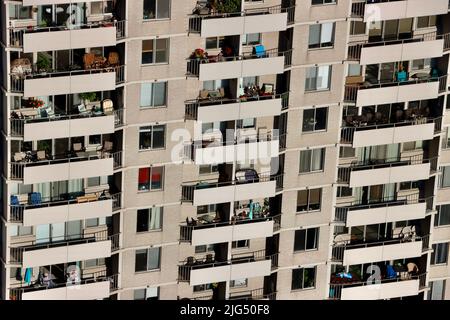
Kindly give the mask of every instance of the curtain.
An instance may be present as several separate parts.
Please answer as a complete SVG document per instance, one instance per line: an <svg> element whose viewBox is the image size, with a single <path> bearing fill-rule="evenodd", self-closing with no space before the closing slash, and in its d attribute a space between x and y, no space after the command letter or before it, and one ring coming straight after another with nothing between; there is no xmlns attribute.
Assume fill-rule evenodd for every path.
<svg viewBox="0 0 450 320"><path fill-rule="evenodd" d="M47 183L42 183L34 184L33 187L34 192L39 192L44 202L47 201L49 201L51 197L51 183L49 182L45 182Z"/></svg>
<svg viewBox="0 0 450 320"><path fill-rule="evenodd" d="M321 66L317 68L317 90L326 89L330 88L329 87L330 71L330 66Z"/></svg>
<svg viewBox="0 0 450 320"><path fill-rule="evenodd" d="M390 183L392 184L388 184L384 185L383 198L389 200L394 200L395 192L396 188L396 184L394 183Z"/></svg>
<svg viewBox="0 0 450 320"><path fill-rule="evenodd" d="M159 229L161 228L161 218L162 208L157 207L155 208L151 208L150 219L150 224L149 228L150 230Z"/></svg>
<svg viewBox="0 0 450 320"><path fill-rule="evenodd" d="M311 170L314 171L321 170L323 161L324 149L314 149L316 150L312 150L312 161Z"/></svg>
<svg viewBox="0 0 450 320"><path fill-rule="evenodd" d="M387 146L386 157L387 161L389 162L393 161L397 161L399 157L400 151L400 144L390 144Z"/></svg>
<svg viewBox="0 0 450 320"><path fill-rule="evenodd" d="M309 172L311 167L311 150L300 151L300 172Z"/></svg>
<svg viewBox="0 0 450 320"><path fill-rule="evenodd" d="M140 99L140 106L151 106L152 104L152 83L143 83L141 84Z"/></svg>
<svg viewBox="0 0 450 320"><path fill-rule="evenodd" d="M333 41L333 35L334 23L324 23L323 25L322 23L321 36L321 43L332 43Z"/></svg>
<svg viewBox="0 0 450 320"><path fill-rule="evenodd" d="M71 179L73 180L69 180L68 185L68 192L78 192L83 191L83 179Z"/></svg>
<svg viewBox="0 0 450 320"><path fill-rule="evenodd" d="M50 225L46 224L47 225L40 225L36 226L36 242L37 244L41 243L45 243L49 241L50 235Z"/></svg>
<svg viewBox="0 0 450 320"><path fill-rule="evenodd" d="M357 187L352 190L354 190L354 194L355 200L358 204L359 203L362 201L362 187Z"/></svg>

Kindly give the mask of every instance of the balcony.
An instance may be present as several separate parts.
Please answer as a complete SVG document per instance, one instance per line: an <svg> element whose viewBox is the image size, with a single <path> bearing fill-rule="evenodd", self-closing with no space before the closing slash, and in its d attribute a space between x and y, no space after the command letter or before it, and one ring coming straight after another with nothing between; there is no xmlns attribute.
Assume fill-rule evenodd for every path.
<svg viewBox="0 0 450 320"><path fill-rule="evenodd" d="M347 183L351 187L358 187L385 184L411 181L424 180L428 179L430 175L437 171L437 158L424 159L422 154L406 157L398 157L390 159L371 160L360 162L353 162L350 166L338 168L338 183Z"/></svg>
<svg viewBox="0 0 450 320"><path fill-rule="evenodd" d="M122 161L122 151L114 152L114 153L99 151L70 151L63 155L50 156L45 154L45 151L32 151L16 153L14 157L16 161L10 163L10 179L15 180L23 180L23 184L30 184L46 182L62 181L74 179L113 175L113 169L121 167Z"/></svg>
<svg viewBox="0 0 450 320"><path fill-rule="evenodd" d="M204 261L197 261L194 257L190 257L178 267L178 280L182 282L189 282L191 286L219 282L241 279L245 278L262 277L270 275L272 269L278 265L278 253L270 255L269 256L265 250L233 255L230 261L215 261L211 254Z"/></svg>
<svg viewBox="0 0 450 320"><path fill-rule="evenodd" d="M442 117L438 117L434 118L419 114L412 116L400 116L396 122L381 118L380 120L375 119L368 121L368 115L356 116L349 116L344 119L346 125L341 130L341 144L352 144L353 148L400 143L418 141L432 140L434 136L442 131ZM373 118L373 113L369 115Z"/></svg>
<svg viewBox="0 0 450 320"><path fill-rule="evenodd" d="M100 107L100 110L95 112L87 112L82 114L68 115L54 115L46 117L29 117L22 119L18 119L13 116L10 120L11 124L11 132L13 136L23 137L25 141L30 141L50 139L64 138L72 136L84 136L113 133L114 131L117 118L113 111L107 113L103 112Z"/></svg>
<svg viewBox="0 0 450 320"><path fill-rule="evenodd" d="M200 121L207 123L212 122L237 120L250 118L279 116L282 109L287 109L289 93L277 94L274 93L248 97L244 96L236 99L229 98L211 99L200 99L190 100L185 102L185 119Z"/></svg>
<svg viewBox="0 0 450 320"><path fill-rule="evenodd" d="M266 293L266 291L262 288L257 288L259 289L230 292L229 299L227 300L276 300L276 292Z"/></svg>
<svg viewBox="0 0 450 320"><path fill-rule="evenodd" d="M429 250L429 235L421 237L416 235L415 232L406 232L400 231L400 233L396 234L392 237L385 240L367 241L335 241L332 251L332 261L341 261L344 266L403 259L420 257L424 251Z"/></svg>
<svg viewBox="0 0 450 320"><path fill-rule="evenodd" d="M440 93L446 91L447 87L447 76L435 77L431 77L427 74L420 75L420 78L411 79L399 82L379 83L372 84L368 83L357 85L346 85L345 87L344 102L355 104L359 107L374 105L378 105L423 100L436 99Z"/></svg>
<svg viewBox="0 0 450 320"><path fill-rule="evenodd" d="M448 34L443 35L439 35L435 32L422 34L406 39L401 39L387 40L372 42L367 41L354 43L349 43L348 56L349 60L359 61L361 65L365 65L385 63L389 63L393 61L408 61L420 59L442 57L445 49L449 46L448 38Z"/></svg>
<svg viewBox="0 0 450 320"><path fill-rule="evenodd" d="M262 130L258 133L253 129L238 131L236 139L229 141L222 141L222 133L218 132L212 139L205 139L201 141L196 141L186 144L183 151L183 158L186 160L192 160L197 165L224 163L236 161L246 161L262 159L268 159L279 156L279 141L278 132L274 132Z"/></svg>
<svg viewBox="0 0 450 320"><path fill-rule="evenodd" d="M438 0L430 1L425 7L422 0L411 0L397 1L381 0L380 3L368 3L365 5L364 22L373 21L373 20L380 21L399 19L436 15L447 14L448 12L448 0Z"/></svg>
<svg viewBox="0 0 450 320"><path fill-rule="evenodd" d="M188 33L199 33L201 37L213 37L233 35L242 35L252 33L274 32L286 30L288 24L294 22L295 10L295 6L286 8L282 8L281 4L277 6L247 9L242 12L228 13L216 13L207 7L194 9L194 13L199 13L189 16Z"/></svg>
<svg viewBox="0 0 450 320"><path fill-rule="evenodd" d="M119 249L119 234L112 235L108 235L108 229L93 233L87 233L79 235L72 235L69 239L57 241L50 239L41 239L40 241L48 241L45 243L34 241L29 241L22 243L15 243L14 247L10 247L10 264L19 265L24 268L50 265L75 261L83 261L93 259L110 257L112 251Z"/></svg>
<svg viewBox="0 0 450 320"><path fill-rule="evenodd" d="M274 232L279 231L281 220L281 215L271 216L264 216L261 214L255 212L252 218L238 219L234 221L229 221L213 223L204 221L204 220L194 225L187 225L185 224L180 226L180 242L190 242L190 244L195 246L243 240L272 237Z"/></svg>
<svg viewBox="0 0 450 320"><path fill-rule="evenodd" d="M404 276L399 276L395 278L378 280L380 282L371 283L367 283L367 281L351 281L344 283L330 283L329 299L352 300L366 300L389 299L418 295L420 290L425 287L426 279L426 273L424 274L408 274Z"/></svg>
<svg viewBox="0 0 450 320"><path fill-rule="evenodd" d="M261 53L248 53L236 56L224 56L220 54L216 56L207 56L205 52L201 49L197 49L187 61L187 76L198 77L200 81L223 79L241 78L245 77L269 75L280 74L284 72L286 66L290 66L292 58L292 50L281 52L277 49L266 50ZM199 51L201 58L198 58Z"/></svg>
<svg viewBox="0 0 450 320"><path fill-rule="evenodd" d="M393 197L388 197L373 201L367 204L360 202L341 203L335 209L335 217L334 221L345 223L346 227L352 227L356 226L378 224L391 222L412 220L419 219L424 219L427 212L433 209L433 197L422 199L419 197L419 193L404 195L397 195Z"/></svg>
<svg viewBox="0 0 450 320"><path fill-rule="evenodd" d="M194 206L223 203L244 200L265 198L275 196L276 190L281 186L283 175L274 176L269 173L262 173L253 179L249 179L244 182L233 181L223 182L217 182L217 180L206 180L184 183L182 186L182 202L192 202Z"/></svg>
<svg viewBox="0 0 450 320"><path fill-rule="evenodd" d="M32 26L24 28L17 27L9 29L9 42L11 47L18 48L23 48L24 53L57 50L65 50L83 48L110 46L115 46L118 40L125 38L125 25L126 21L116 21L111 18L106 20L89 22L85 24L74 25L69 28L64 24L60 26L42 27Z"/></svg>
<svg viewBox="0 0 450 320"><path fill-rule="evenodd" d="M117 286L117 282L118 276L94 275L92 277L81 280L75 283L69 283L61 279L52 280L54 284L50 287L38 284L32 286L10 289L10 300L91 300L109 298L111 290L114 290Z"/></svg>
<svg viewBox="0 0 450 320"><path fill-rule="evenodd" d="M11 196L9 223L23 223L24 226L32 226L55 223L61 223L71 221L82 220L112 216L112 212L121 208L121 193L110 194L108 190L98 192L77 192L62 194L57 198L42 199L40 193L36 192L29 195L15 195ZM25 201L19 201L25 198Z"/></svg>

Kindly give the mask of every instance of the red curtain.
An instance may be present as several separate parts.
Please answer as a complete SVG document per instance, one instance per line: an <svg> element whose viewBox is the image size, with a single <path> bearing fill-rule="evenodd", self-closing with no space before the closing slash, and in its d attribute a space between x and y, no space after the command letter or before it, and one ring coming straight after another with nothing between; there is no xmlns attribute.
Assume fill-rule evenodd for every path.
<svg viewBox="0 0 450 320"><path fill-rule="evenodd" d="M144 184L149 183L150 173L150 168L140 168L139 171L139 176L138 180L139 184Z"/></svg>

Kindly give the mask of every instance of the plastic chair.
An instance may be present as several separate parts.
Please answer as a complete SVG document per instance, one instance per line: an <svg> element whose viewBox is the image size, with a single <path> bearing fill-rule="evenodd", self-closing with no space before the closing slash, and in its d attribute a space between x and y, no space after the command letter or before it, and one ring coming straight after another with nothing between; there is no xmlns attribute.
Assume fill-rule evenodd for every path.
<svg viewBox="0 0 450 320"><path fill-rule="evenodd" d="M257 56L255 57L261 58L266 56L266 54L265 47L262 45L257 45L253 47L253 54Z"/></svg>
<svg viewBox="0 0 450 320"><path fill-rule="evenodd" d="M34 192L30 194L30 204L35 205L41 204L42 202L41 194L38 192Z"/></svg>
<svg viewBox="0 0 450 320"><path fill-rule="evenodd" d="M21 204L19 202L19 198L15 195L11 195L10 200L10 204L13 205L17 205Z"/></svg>

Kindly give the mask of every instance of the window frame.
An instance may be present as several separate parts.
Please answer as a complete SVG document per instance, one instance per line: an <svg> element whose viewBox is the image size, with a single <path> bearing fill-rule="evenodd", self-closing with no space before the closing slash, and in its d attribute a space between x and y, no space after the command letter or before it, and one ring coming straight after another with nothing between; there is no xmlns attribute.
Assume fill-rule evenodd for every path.
<svg viewBox="0 0 450 320"><path fill-rule="evenodd" d="M297 198L296 213L299 214L315 212L320 212L321 210L322 195L323 189L321 188L313 188L309 189L297 190ZM314 191L319 190L319 202L318 204L319 208L317 209L311 209L311 200L310 202L311 196L311 191ZM299 197L300 192L304 192L306 191L307 192L306 199L306 210L303 210L299 211L298 209L299 207L298 203Z"/></svg>
<svg viewBox="0 0 450 320"><path fill-rule="evenodd" d="M146 272L157 271L161 270L161 258L162 252L161 247L150 247L152 248L141 249L135 250L135 273ZM137 256L139 251L145 251L146 259L146 269L144 270L137 270ZM150 250L158 250L158 266L155 268L149 268L150 253L149 255Z"/></svg>
<svg viewBox="0 0 450 320"><path fill-rule="evenodd" d="M334 22L323 22L325 23L310 24L309 29L308 50L329 49L330 49L334 48L335 40L335 33L336 23ZM331 42L322 42L322 38L323 34L322 35L323 25L330 24L332 25L331 40ZM317 44L311 44L311 32L313 27L316 27L319 26L319 40Z"/></svg>
<svg viewBox="0 0 450 320"><path fill-rule="evenodd" d="M160 206L156 207L157 206L153 207L141 209L136 210L136 233L142 233L155 232L162 231L163 229L163 219L164 207ZM151 224L152 225L151 221L151 217L154 209L159 211L159 226L155 228L150 228ZM139 216L140 212L142 214L146 214L147 216L147 229L145 230L140 230L139 227Z"/></svg>
<svg viewBox="0 0 450 320"><path fill-rule="evenodd" d="M141 83L140 92L140 101L139 105L140 109L149 109L162 108L167 107L168 87L168 82L166 81L161 81L159 82L145 82ZM156 105L155 102L155 91L156 93L155 87L159 84L164 84L164 103L160 105ZM142 102L143 101L142 97L144 90L147 90L143 87L147 85L151 85L151 91L150 95L151 104L149 105L143 105Z"/></svg>
<svg viewBox="0 0 450 320"><path fill-rule="evenodd" d="M326 132L328 128L328 121L329 107L316 107L318 108L313 108L303 109L302 121L302 125L301 129L303 134L322 132ZM312 130L305 130L305 118L306 120L305 112L309 112L313 111L313 117L310 118L315 120L314 121L313 128ZM319 122L317 119L317 110L319 110L320 109L325 109L325 119L323 122L325 125L323 129L316 129L316 127Z"/></svg>
<svg viewBox="0 0 450 320"><path fill-rule="evenodd" d="M165 176L165 166L154 166L150 167L143 167L138 169L138 192L147 192L158 191L162 191L164 190ZM161 175L161 180L160 185L161 183L161 188L157 188L157 189L152 188L152 184L153 170L156 168L162 168ZM148 181L148 188L140 188L140 185L144 183L140 183L139 179L140 177L140 170L142 169L148 169L149 174Z"/></svg>
<svg viewBox="0 0 450 320"><path fill-rule="evenodd" d="M314 66L306 68L305 81L305 93L318 92L329 91L331 90L332 70L332 65L323 65L319 66ZM326 67L328 68L328 72L327 87L325 88L318 88L319 71L321 68L325 68ZM315 79L314 83L314 87L308 87L308 78L309 79ZM312 71L313 69L314 75L313 77L309 77L309 76ZM310 85L314 82L311 80L309 80Z"/></svg>
<svg viewBox="0 0 450 320"><path fill-rule="evenodd" d="M319 244L320 228L318 227L313 227L315 228L296 229L294 233L294 251L293 249L294 254L297 253L307 252L314 251L318 251L319 249ZM296 245L297 236L298 233L303 233L304 231L304 249L296 249L297 246ZM309 249L307 245L308 243L308 231L310 234L313 230L314 232L314 247L310 248Z"/></svg>
<svg viewBox="0 0 450 320"><path fill-rule="evenodd" d="M141 57L141 64L142 66L163 65L169 64L170 58L170 38L168 37L166 38L160 38L146 39L142 40ZM162 62L156 62L157 51L162 51L157 49L157 44L158 40L165 40L166 44L165 48L166 52L166 61ZM144 53L146 53L147 52L152 52L152 62L144 62ZM144 52L144 42L147 41L151 41L152 43L152 50L145 50Z"/></svg>
<svg viewBox="0 0 450 320"><path fill-rule="evenodd" d="M142 18L144 22L151 21L159 21L170 20L171 18L171 9L172 1L170 0L165 0L168 1L169 8L168 9L168 17L160 18L157 16L158 10L158 5L159 1L166 1L164 0L154 0L155 4L155 13L154 18L146 18L144 17L144 13L145 5L146 1L153 1L151 0L143 0L143 5Z"/></svg>
<svg viewBox="0 0 450 320"><path fill-rule="evenodd" d="M158 125L140 126L139 129L139 151L159 150L163 150L166 149L166 134L167 128L166 124L161 124L163 125ZM163 133L164 138L163 141L163 146L161 147L154 147L155 138L154 137L155 132L154 128L157 127L162 127L164 128ZM146 148L143 148L143 144L141 144L141 143L144 138L141 138L141 134L145 133L146 132L150 132L151 138L151 146Z"/></svg>
<svg viewBox="0 0 450 320"><path fill-rule="evenodd" d="M317 266L313 266L315 267L310 267L296 268L292 269L291 276L291 291L310 290L312 290L316 288L317 276ZM308 287L305 287L305 270L307 270L308 269L313 269L314 278L313 281L313 285ZM301 285L298 285L294 287L294 284L297 284L296 282L294 283L294 279L296 280L294 276L295 272L301 272L301 278L302 282Z"/></svg>
<svg viewBox="0 0 450 320"><path fill-rule="evenodd" d="M323 148L310 149L302 150L300 151L299 164L299 174L310 174L322 172L324 171L325 163L326 149L325 147ZM301 171L302 167L302 161L301 163L302 157L302 152L310 152L309 163L308 168L309 166L309 171ZM320 169L316 170L312 170L312 165L314 157L314 153L319 151L322 153L321 158L321 160Z"/></svg>

